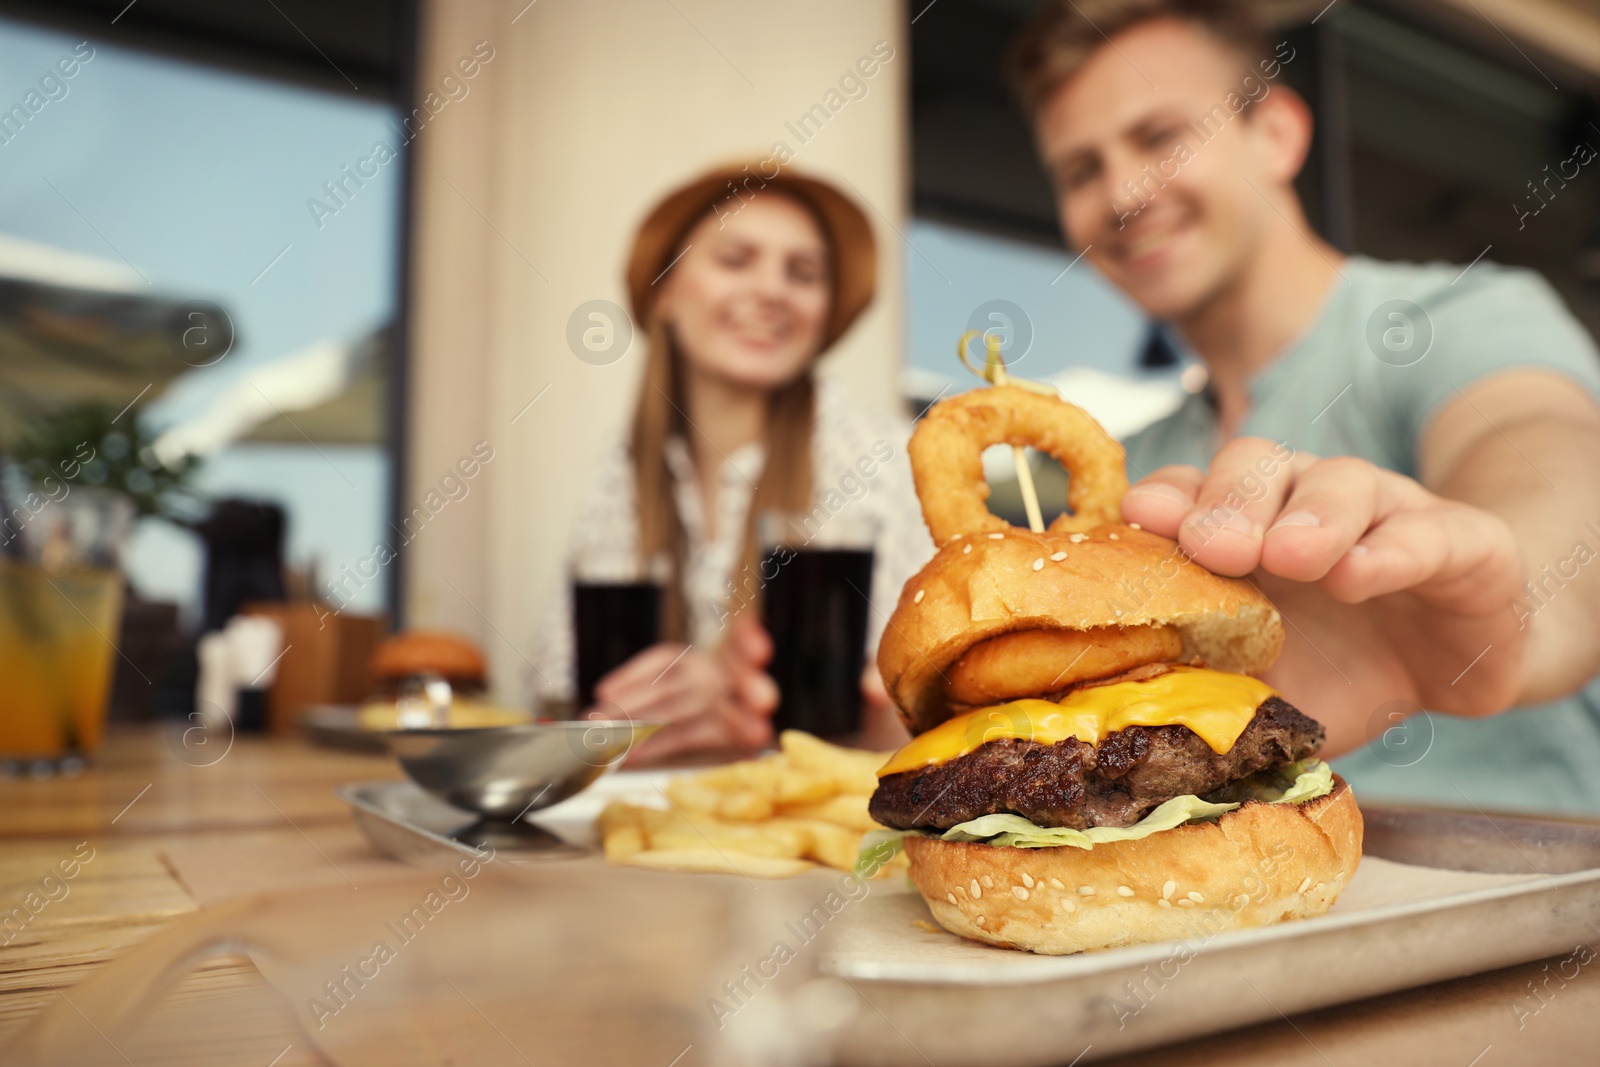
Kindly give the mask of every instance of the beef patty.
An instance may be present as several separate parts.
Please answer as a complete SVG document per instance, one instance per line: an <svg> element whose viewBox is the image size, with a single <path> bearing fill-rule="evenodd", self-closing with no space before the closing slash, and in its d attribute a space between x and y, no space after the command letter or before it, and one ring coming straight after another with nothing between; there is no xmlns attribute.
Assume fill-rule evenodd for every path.
<svg viewBox="0 0 1600 1067"><path fill-rule="evenodd" d="M1015 813L1042 827L1130 826L1165 801L1184 794L1206 795L1242 777L1314 755L1324 741L1324 727L1276 696L1265 701L1228 753L1219 754L1185 725L1133 726L1108 735L1095 747L1072 738L1052 745L1013 738L991 741L965 755L919 770L883 777L869 804L875 821L895 829L945 829L986 814Z"/></svg>

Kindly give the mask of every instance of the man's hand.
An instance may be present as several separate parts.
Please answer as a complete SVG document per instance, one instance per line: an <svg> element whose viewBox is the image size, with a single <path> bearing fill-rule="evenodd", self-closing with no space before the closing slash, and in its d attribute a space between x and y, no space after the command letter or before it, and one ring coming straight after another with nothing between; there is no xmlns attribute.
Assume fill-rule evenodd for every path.
<svg viewBox="0 0 1600 1067"><path fill-rule="evenodd" d="M1393 724L1380 710L1396 700L1462 716L1487 716L1511 706L1523 688L1523 653L1527 635L1508 606L1522 595L1526 569L1511 527L1494 513L1435 495L1411 479L1359 459L1296 455L1275 441L1239 437L1220 449L1207 472L1180 466L1159 469L1130 490L1122 504L1124 518L1177 541L1197 563L1221 575L1248 576L1284 615L1285 651L1265 679L1328 728L1327 756L1351 751Z"/></svg>

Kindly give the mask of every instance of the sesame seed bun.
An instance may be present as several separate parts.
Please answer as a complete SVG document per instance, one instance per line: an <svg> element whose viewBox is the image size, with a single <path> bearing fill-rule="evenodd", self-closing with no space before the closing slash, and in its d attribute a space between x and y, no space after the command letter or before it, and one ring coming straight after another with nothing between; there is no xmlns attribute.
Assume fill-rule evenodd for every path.
<svg viewBox="0 0 1600 1067"><path fill-rule="evenodd" d="M905 585L879 645L878 666L906 727L916 735L967 709L951 700L946 673L972 646L999 635L1030 630L1100 631L1113 643L1120 628L1170 625L1182 636L1181 660L1199 659L1215 670L1258 675L1275 661L1284 640L1281 618L1269 601L1245 580L1217 576L1190 561L1173 540L1122 524L1105 524L1084 532L1034 532L1018 529L960 536L946 543L923 569Z"/></svg>
<svg viewBox="0 0 1600 1067"><path fill-rule="evenodd" d="M939 924L955 935L997 946L1055 955L1161 941L1206 939L1218 932L1322 915L1331 907L1352 877L1361 856L1363 821L1348 783L1336 775L1332 793L1297 805L1250 802L1212 822L1190 823L1137 840L1101 844L1087 850L1068 846L1026 849L907 836L904 841L911 877Z"/></svg>

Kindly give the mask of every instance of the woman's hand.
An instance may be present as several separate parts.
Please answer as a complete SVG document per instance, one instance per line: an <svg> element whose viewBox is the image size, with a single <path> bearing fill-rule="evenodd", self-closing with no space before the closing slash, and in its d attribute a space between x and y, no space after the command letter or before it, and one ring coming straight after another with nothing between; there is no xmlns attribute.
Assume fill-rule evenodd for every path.
<svg viewBox="0 0 1600 1067"><path fill-rule="evenodd" d="M677 754L699 750L733 749L750 753L772 742L771 715L779 700L776 686L763 670L771 655L771 641L752 615L741 614L733 618L727 636L714 655L681 644L661 643L641 652L602 679L596 686L596 702L620 709L625 718L636 721L664 721L668 725L635 748L627 761L633 766L656 762ZM617 717L602 706L585 712L585 717Z"/></svg>

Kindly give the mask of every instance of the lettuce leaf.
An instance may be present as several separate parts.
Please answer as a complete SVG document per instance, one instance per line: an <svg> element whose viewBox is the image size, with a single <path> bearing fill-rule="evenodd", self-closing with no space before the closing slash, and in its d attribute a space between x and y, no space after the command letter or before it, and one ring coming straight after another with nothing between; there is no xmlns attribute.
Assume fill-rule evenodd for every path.
<svg viewBox="0 0 1600 1067"><path fill-rule="evenodd" d="M1213 819L1240 806L1246 800L1258 800L1270 803L1300 803L1332 792L1332 769L1325 761L1310 759L1245 778L1225 788L1226 797L1208 801L1194 795L1179 796L1163 803L1138 822L1128 827L1092 827L1085 830L1037 826L1023 817L1007 814L986 815L957 825L937 836L946 841L981 842L997 846L1031 848L1065 846L1092 849L1096 844L1140 839L1187 823Z"/></svg>
<svg viewBox="0 0 1600 1067"><path fill-rule="evenodd" d="M1238 803L1211 803L1193 795L1183 795L1163 803L1138 822L1128 827L1091 827L1085 830L1055 827L1039 827L1023 817L1011 814L986 815L957 825L937 836L944 841L981 842L997 846L1031 848L1063 846L1092 849L1096 844L1141 839L1159 831L1168 830L1188 822L1213 818L1238 807Z"/></svg>
<svg viewBox="0 0 1600 1067"><path fill-rule="evenodd" d="M1289 765L1293 769L1293 782L1277 799L1268 799L1273 803L1289 803L1298 804L1330 794L1334 790L1333 773L1330 765L1324 761L1313 758Z"/></svg>
<svg viewBox="0 0 1600 1067"><path fill-rule="evenodd" d="M1299 803L1332 792L1332 768L1323 761L1313 758L1260 772L1234 782L1210 794L1210 800L1221 803L1257 800L1274 803Z"/></svg>
<svg viewBox="0 0 1600 1067"><path fill-rule="evenodd" d="M1140 839L1191 822L1207 821L1239 807L1244 801L1255 800L1271 803L1302 803L1330 793L1333 788L1332 768L1324 761L1312 758L1250 776L1213 793L1210 801L1194 795L1179 796L1162 804L1129 827L1092 827L1086 830L1037 826L1025 818L1010 814L986 815L957 825L941 834L923 833L947 841L984 843L1004 847L1040 848L1064 846L1091 849L1097 844ZM874 848L878 863L883 863L881 848L892 841L895 848L906 834L920 831L878 831L867 835L861 844L863 858Z"/></svg>

